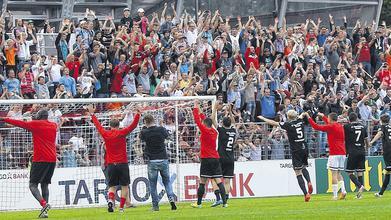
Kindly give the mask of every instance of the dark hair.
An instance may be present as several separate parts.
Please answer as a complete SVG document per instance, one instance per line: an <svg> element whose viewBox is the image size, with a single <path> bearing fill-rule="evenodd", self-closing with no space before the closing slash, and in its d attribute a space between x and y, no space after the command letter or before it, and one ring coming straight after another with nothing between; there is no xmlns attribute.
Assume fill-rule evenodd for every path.
<svg viewBox="0 0 391 220"><path fill-rule="evenodd" d="M36 114L34 118L36 120L47 120L48 118L48 111L43 109L41 110L39 110Z"/></svg>
<svg viewBox="0 0 391 220"><path fill-rule="evenodd" d="M212 127L213 122L211 118L207 118L203 120L203 122L206 126L210 128L211 127Z"/></svg>
<svg viewBox="0 0 391 220"><path fill-rule="evenodd" d="M390 116L388 114L384 114L380 116L380 119L382 123L387 124L390 122Z"/></svg>
<svg viewBox="0 0 391 220"><path fill-rule="evenodd" d="M228 117L224 117L222 123L223 121L223 126L226 127L230 127L232 122L231 123L231 119Z"/></svg>
<svg viewBox="0 0 391 220"><path fill-rule="evenodd" d="M153 73L150 77L150 84L156 87L158 83L157 82L156 78L154 74Z"/></svg>
<svg viewBox="0 0 391 220"><path fill-rule="evenodd" d="M330 120L337 121L338 119L338 114L334 112L330 113L328 116L332 119Z"/></svg>
<svg viewBox="0 0 391 220"><path fill-rule="evenodd" d="M111 119L110 122L110 127L113 128L118 128L120 123L118 119Z"/></svg>
<svg viewBox="0 0 391 220"><path fill-rule="evenodd" d="M349 115L349 120L350 122L354 122L357 121L358 117L358 116L355 112L351 112Z"/></svg>
<svg viewBox="0 0 391 220"><path fill-rule="evenodd" d="M145 124L151 124L155 122L153 121L155 121L153 116L151 114L147 114L146 116L145 114L143 121L144 119Z"/></svg>

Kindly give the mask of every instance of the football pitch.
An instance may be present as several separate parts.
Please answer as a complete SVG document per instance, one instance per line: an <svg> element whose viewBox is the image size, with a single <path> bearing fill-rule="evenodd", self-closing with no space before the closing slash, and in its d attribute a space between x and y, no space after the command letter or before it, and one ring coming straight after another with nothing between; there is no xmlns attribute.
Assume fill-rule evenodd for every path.
<svg viewBox="0 0 391 220"><path fill-rule="evenodd" d="M168 204L161 204L159 213L150 211L150 206L139 206L135 208L126 209L124 213L119 213L117 209L114 213L107 213L106 208L69 209L50 211L49 219L64 219L68 220L75 219L83 220L88 219L225 219L239 219L243 220L248 219L391 219L391 193L386 191L385 195L381 198L375 198L372 192L364 193L363 198L359 200L354 198L355 194L349 193L346 200L332 201L330 194L317 195L313 195L309 203L305 203L302 196L279 197L267 198L241 199L230 199L228 208L217 207L213 208L210 207L211 202L204 202L202 209L197 209L190 207L190 203L179 203L177 211L171 211ZM4 212L0 213L0 219L13 219L17 220L26 219L36 219L40 211L29 211L27 212Z"/></svg>

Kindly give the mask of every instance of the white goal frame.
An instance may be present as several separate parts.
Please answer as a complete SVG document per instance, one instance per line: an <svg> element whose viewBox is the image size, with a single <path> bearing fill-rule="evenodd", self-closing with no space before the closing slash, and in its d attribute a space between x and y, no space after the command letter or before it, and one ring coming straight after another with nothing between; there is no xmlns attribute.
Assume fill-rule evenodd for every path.
<svg viewBox="0 0 391 220"><path fill-rule="evenodd" d="M0 106L24 105L41 104L82 104L89 105L87 104L108 103L128 103L159 102L172 102L172 103L184 101L192 101L199 100L201 103L206 101L211 102L213 107L216 101L216 96L184 96L182 97L159 97L115 98L102 98L80 99L22 99L4 100L0 100ZM178 105L174 105L171 107L175 108L175 136L172 138L175 138L176 142L174 149L176 149L176 156L171 159L175 159L175 163L171 163L176 169L174 172L179 176L181 168L180 169L180 164L182 164L179 153L180 149L179 134L179 120L178 115L179 111L178 109L182 107L179 102ZM175 186L173 185L174 192L177 196L178 201L184 201L184 198L181 198L182 194L181 189L181 181L177 180ZM68 208L91 207L95 207L100 205L98 204L91 204L89 205L72 205L64 207L60 206L54 208ZM20 208L16 209L8 209L0 206L0 211L6 211L21 210ZM1 171L12 171L13 169L8 168L5 170L0 170ZM30 210L33 208L22 208L22 210Z"/></svg>

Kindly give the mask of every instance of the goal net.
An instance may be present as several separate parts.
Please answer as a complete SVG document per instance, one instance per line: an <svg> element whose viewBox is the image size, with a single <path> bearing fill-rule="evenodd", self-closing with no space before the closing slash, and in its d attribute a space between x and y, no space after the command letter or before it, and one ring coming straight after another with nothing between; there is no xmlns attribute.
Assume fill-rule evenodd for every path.
<svg viewBox="0 0 391 220"><path fill-rule="evenodd" d="M153 115L157 123L163 126L169 131L170 135L166 142L170 165L170 177L177 200L182 201L196 198L196 186L198 182L199 142L198 137L199 132L196 127L192 114L195 98L200 99L200 107L204 114L210 117L215 96L205 96L204 97L130 98L104 99L23 100L0 100L0 116L23 120L31 120L40 109L45 108L49 110L49 120L58 123L60 127L57 133L56 145L57 149L57 165L49 189L50 193L49 202L54 208L65 208L99 206L107 204L107 188L102 170L104 148L102 139L87 113L87 106L93 104L96 108L96 115L103 126L108 128L109 120L114 117L120 119L120 126L126 126L131 123L136 109L142 109L144 113L149 113ZM29 171L31 163L33 150L32 137L29 131L0 122L0 211L37 209L39 205L29 191ZM138 126L127 138L127 152L129 163L131 182L129 186L132 203L137 204L150 203L151 199L147 174L146 158L143 153L144 145L139 138L140 129L144 126L141 119ZM163 202L167 200L162 182L159 176L158 185L158 192Z"/></svg>

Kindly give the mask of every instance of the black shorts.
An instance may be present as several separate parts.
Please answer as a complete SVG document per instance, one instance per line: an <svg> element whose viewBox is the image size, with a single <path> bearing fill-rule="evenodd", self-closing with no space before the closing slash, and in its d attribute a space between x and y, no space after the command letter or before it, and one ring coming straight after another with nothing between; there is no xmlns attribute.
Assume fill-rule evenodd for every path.
<svg viewBox="0 0 391 220"><path fill-rule="evenodd" d="M350 172L354 172L354 171L358 172L362 172L365 171L365 153L357 153L353 154L349 154L347 160L346 168L345 171Z"/></svg>
<svg viewBox="0 0 391 220"><path fill-rule="evenodd" d="M122 163L120 164L109 164L107 168L108 184L109 187L120 185L121 186L126 186L130 184L129 167L127 163Z"/></svg>
<svg viewBox="0 0 391 220"><path fill-rule="evenodd" d="M385 165L385 170L387 171L391 171L391 154L383 154L383 157Z"/></svg>
<svg viewBox="0 0 391 220"><path fill-rule="evenodd" d="M294 151L292 153L292 165L294 170L300 170L308 166L308 150L306 149L302 150Z"/></svg>
<svg viewBox="0 0 391 220"><path fill-rule="evenodd" d="M39 184L39 183L50 184L54 171L56 164L55 162L32 162L32 165L30 171L30 183L34 183Z"/></svg>
<svg viewBox="0 0 391 220"><path fill-rule="evenodd" d="M222 172L220 164L219 159L213 158L203 158L205 159L201 159L201 165L200 172L200 176L206 178L221 178L222 176Z"/></svg>
<svg viewBox="0 0 391 220"><path fill-rule="evenodd" d="M224 178L233 178L234 176L234 161L232 161L220 158L220 160L219 160L222 171L222 174Z"/></svg>

